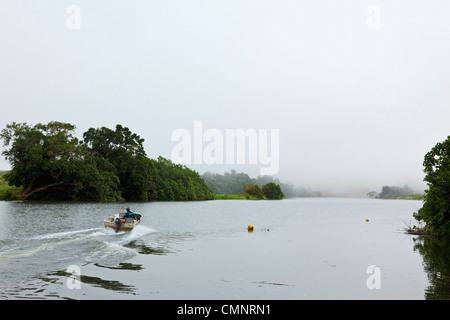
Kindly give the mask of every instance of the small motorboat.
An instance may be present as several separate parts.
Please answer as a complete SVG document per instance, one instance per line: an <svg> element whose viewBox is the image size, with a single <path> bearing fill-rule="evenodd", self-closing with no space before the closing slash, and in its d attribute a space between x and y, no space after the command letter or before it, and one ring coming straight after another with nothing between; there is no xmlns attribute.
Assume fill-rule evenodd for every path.
<svg viewBox="0 0 450 320"><path fill-rule="evenodd" d="M104 220L104 226L108 228L112 228L116 230L116 232L121 231L130 231L138 225L140 224L142 217L142 215L138 213L134 213L134 218L129 217L125 218L123 218L123 217L125 213L118 213L109 217Z"/></svg>

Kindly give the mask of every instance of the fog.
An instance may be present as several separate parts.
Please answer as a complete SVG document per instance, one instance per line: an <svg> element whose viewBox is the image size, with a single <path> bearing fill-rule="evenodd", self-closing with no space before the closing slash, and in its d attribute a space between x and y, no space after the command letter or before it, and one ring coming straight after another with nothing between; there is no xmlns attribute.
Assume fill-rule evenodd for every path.
<svg viewBox="0 0 450 320"><path fill-rule="evenodd" d="M383 185L408 185L417 193L424 188L422 167L423 157L437 142L445 140L449 133L450 103L450 2L433 0L369 0L316 1L220 0L117 1L57 0L27 1L1 0L0 5L0 130L10 122L45 123L54 120L76 124L79 137L90 127L113 127L119 122L144 138L148 156L172 158L174 149L183 139L174 140L174 132L189 133L191 138L191 161L186 165L202 173L208 171L222 173L233 169L256 177L267 164L262 156L262 148L267 148L266 156L278 150L276 177L299 186L333 190L380 190ZM254 131L258 143L253 161L249 146L243 161L226 161L226 131L238 129ZM206 161L205 154L213 142L215 157L222 152L224 161ZM279 139L261 144L264 131L279 131ZM195 122L202 124L202 135L195 138ZM9 163L1 157L0 170L10 168ZM202 143L194 150L194 141ZM216 141L223 137L223 145Z"/></svg>

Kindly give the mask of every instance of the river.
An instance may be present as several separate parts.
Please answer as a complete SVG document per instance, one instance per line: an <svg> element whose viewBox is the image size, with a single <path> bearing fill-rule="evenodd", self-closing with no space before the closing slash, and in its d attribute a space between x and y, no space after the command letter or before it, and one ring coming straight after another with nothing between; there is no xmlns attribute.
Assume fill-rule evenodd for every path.
<svg viewBox="0 0 450 320"><path fill-rule="evenodd" d="M422 201L331 198L301 198L278 201L224 200L196 202L86 203L42 203L0 202L0 299L295 299L450 299L450 252L448 247L405 234L402 229L413 221L412 214L422 206ZM141 224L130 232L116 232L103 228L103 219L115 212L123 212L126 206L144 215ZM249 223L255 227L252 233L247 230Z"/></svg>

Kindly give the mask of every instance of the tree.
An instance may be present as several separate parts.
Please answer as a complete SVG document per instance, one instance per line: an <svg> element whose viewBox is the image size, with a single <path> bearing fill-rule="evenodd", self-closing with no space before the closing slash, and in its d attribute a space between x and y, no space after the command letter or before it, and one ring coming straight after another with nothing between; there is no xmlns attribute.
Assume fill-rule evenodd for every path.
<svg viewBox="0 0 450 320"><path fill-rule="evenodd" d="M250 185L245 188L244 193L246 193L257 198L258 199L263 199L264 197L264 195L262 189L256 184L252 184L254 185Z"/></svg>
<svg viewBox="0 0 450 320"><path fill-rule="evenodd" d="M379 198L385 199L388 198L392 198L399 195L409 195L413 194L413 190L411 189L406 185L402 186L404 187L390 186L383 186L382 188L382 192L379 194Z"/></svg>
<svg viewBox="0 0 450 320"><path fill-rule="evenodd" d="M366 195L370 198L374 199L378 197L378 193L375 191L370 191L372 192L368 192Z"/></svg>
<svg viewBox="0 0 450 320"><path fill-rule="evenodd" d="M242 173L238 173L234 170L231 170L231 172L227 172L222 175L215 173L207 172L202 175L202 179L203 178L210 189L217 194L240 194L247 186L251 185L255 185L262 186L267 183L272 182L278 184L282 187L284 193L288 196L296 196L295 190L293 185L288 183L282 183L276 178L267 175L263 176L259 176L256 178L250 178L248 174ZM287 189L289 194L285 193Z"/></svg>
<svg viewBox="0 0 450 320"><path fill-rule="evenodd" d="M98 161L107 161L111 164L119 180L119 187L122 197L128 200L147 200L149 195L149 183L152 169L152 165L150 161L146 156L143 145L144 139L140 138L137 134L131 132L129 128L117 124L115 131L105 127L95 129L91 128L83 134L84 141L88 148L90 155Z"/></svg>
<svg viewBox="0 0 450 320"><path fill-rule="evenodd" d="M423 164L425 176L424 181L426 181L428 186L425 197L423 206L414 216L417 220L425 222L427 231L437 235L450 235L450 135L446 140L438 143L425 155Z"/></svg>
<svg viewBox="0 0 450 320"><path fill-rule="evenodd" d="M131 156L142 157L146 156L143 145L144 139L140 138L140 136L130 131L130 129L117 123L115 131L105 127L95 129L90 127L83 135L84 140L87 144L92 154L106 158L111 158L113 159L125 153L129 154Z"/></svg>
<svg viewBox="0 0 450 320"><path fill-rule="evenodd" d="M0 136L4 141L4 146L7 147L2 153L12 166L12 170L4 178L10 185L23 186L21 198L25 200L37 199L42 200L91 200L102 201L106 199L120 198L117 187L117 179L105 171L99 171L96 164L90 156L85 146L73 136L75 125L54 121L47 124L38 124L33 127L25 123L19 124L15 123L9 124L2 131Z"/></svg>
<svg viewBox="0 0 450 320"><path fill-rule="evenodd" d="M104 127L96 129L91 128L83 134L84 141L80 141L73 136L75 126L67 123L50 122L46 124L33 125L11 123L0 134L6 148L2 153L12 166L12 170L3 178L11 185L22 187L21 199L26 200L67 200L90 201L143 200L202 200L211 199L215 196L198 173L184 166L175 164L161 157L156 160L147 158L143 145L144 140L127 128L117 124L115 131Z"/></svg>
<svg viewBox="0 0 450 320"><path fill-rule="evenodd" d="M176 164L169 160L162 157L160 157L156 160L151 160L154 168L150 185L150 200L174 201L205 200L209 200L214 199L214 194L208 187L205 182L196 171L190 169L183 165Z"/></svg>
<svg viewBox="0 0 450 320"><path fill-rule="evenodd" d="M271 200L275 199L277 200L285 198L285 196L281 189L280 185L273 183L275 182L271 182L269 183L268 183L262 187L262 191L264 195L266 198Z"/></svg>

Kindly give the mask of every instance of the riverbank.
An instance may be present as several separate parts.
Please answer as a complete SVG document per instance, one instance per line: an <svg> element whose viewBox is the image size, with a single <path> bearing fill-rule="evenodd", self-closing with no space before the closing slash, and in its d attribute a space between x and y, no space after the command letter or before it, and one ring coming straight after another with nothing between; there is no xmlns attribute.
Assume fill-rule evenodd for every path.
<svg viewBox="0 0 450 320"><path fill-rule="evenodd" d="M381 198L382 199L401 200L424 200L425 194L400 194L398 195L386 195Z"/></svg>
<svg viewBox="0 0 450 320"><path fill-rule="evenodd" d="M8 183L4 179L3 175L9 172L7 171L0 171L0 200L21 200L20 194L21 194L23 187L9 186ZM239 194L215 194L214 200L268 200L265 196L261 199L247 193L241 193ZM402 194L398 195L386 195L381 199L400 200L424 200L425 194ZM341 195L337 198L348 198L344 195Z"/></svg>
<svg viewBox="0 0 450 320"><path fill-rule="evenodd" d="M0 175L0 200L20 200L20 194L22 190L22 187L9 186L7 182L4 180L3 175Z"/></svg>
<svg viewBox="0 0 450 320"><path fill-rule="evenodd" d="M230 194L232 195L226 194L216 194L215 199L216 200L261 200L253 196L252 196L248 194ZM264 199L268 199L266 198L264 197Z"/></svg>

